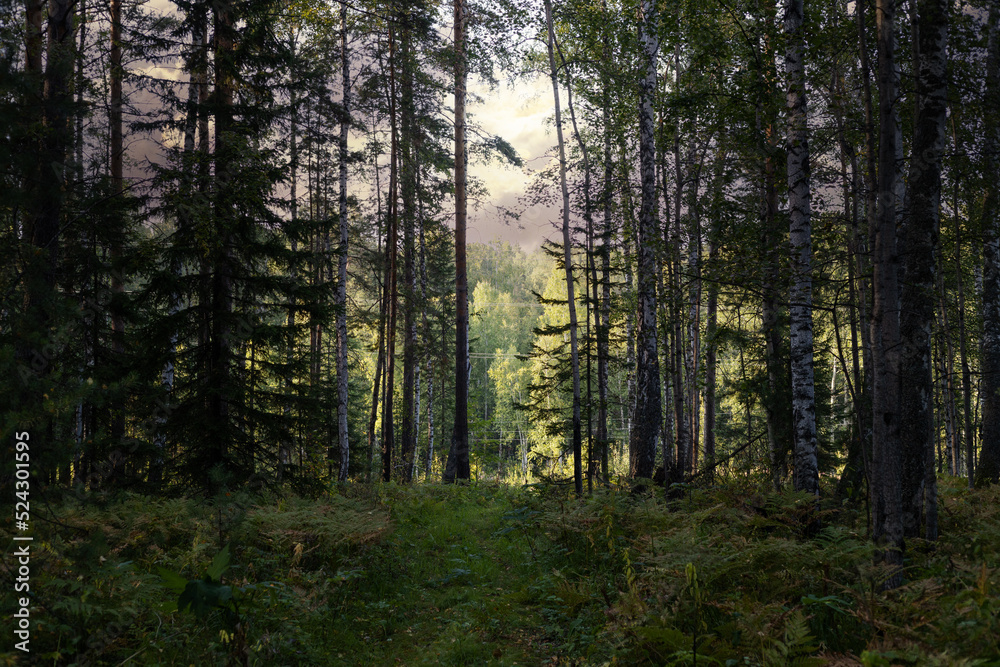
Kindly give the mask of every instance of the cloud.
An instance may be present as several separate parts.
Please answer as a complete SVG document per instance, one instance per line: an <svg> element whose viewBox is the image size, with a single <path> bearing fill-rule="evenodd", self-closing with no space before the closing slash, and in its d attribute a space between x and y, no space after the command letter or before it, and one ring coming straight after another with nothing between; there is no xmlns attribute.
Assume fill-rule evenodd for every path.
<svg viewBox="0 0 1000 667"><path fill-rule="evenodd" d="M492 90L482 85L472 85L469 90L483 99L469 107L470 121L479 125L484 132L502 137L512 145L525 163L524 169L506 165L474 163L469 166L470 174L484 183L489 191L489 201L479 208L469 212L469 240L473 242L488 242L498 237L519 245L527 251L531 251L557 232L551 222L558 217L558 208L537 205L525 210L520 200L527 188L533 172L548 165L551 159L550 150L555 140L551 126L552 102L547 80L540 76L511 86L502 86ZM520 220L512 221L500 214L500 208L520 212Z"/></svg>

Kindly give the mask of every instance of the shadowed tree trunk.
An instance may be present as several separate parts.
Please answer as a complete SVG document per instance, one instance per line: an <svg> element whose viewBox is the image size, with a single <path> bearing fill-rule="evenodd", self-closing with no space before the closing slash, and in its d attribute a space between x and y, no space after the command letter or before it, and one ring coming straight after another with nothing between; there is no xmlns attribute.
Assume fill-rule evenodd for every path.
<svg viewBox="0 0 1000 667"><path fill-rule="evenodd" d="M986 184L994 185L985 189L986 195L982 210L983 263L983 317L981 394L982 398L982 447L976 477L977 485L1000 482L1000 212L995 184L998 178L997 151L1000 145L995 115L986 138L984 178ZM999 10L995 5L990 12L987 83L987 108L995 114L1000 98L1000 48L998 32ZM971 455L967 464L972 469Z"/></svg>
<svg viewBox="0 0 1000 667"><path fill-rule="evenodd" d="M110 176L113 195L120 198L124 195L123 158L124 153L123 138L123 79L121 21L121 0L110 0L109 106ZM120 259L122 251L119 235L115 235L110 251L113 266L111 288L114 295L111 302L111 343L113 358L120 361L124 354L124 323L121 300L124 289L119 268L114 266ZM125 412L124 403L120 398L111 403L111 439L115 447L123 440L125 433ZM114 464L110 477L114 478L123 471L119 467L123 462Z"/></svg>
<svg viewBox="0 0 1000 667"><path fill-rule="evenodd" d="M818 494L817 446L813 357L812 291L811 267L810 173L805 82L803 23L803 0L787 0L784 22L787 41L785 64L788 88L787 95L788 130L787 136L788 190L793 279L790 295L790 347L793 419L794 467L793 480L795 490Z"/></svg>
<svg viewBox="0 0 1000 667"><path fill-rule="evenodd" d="M895 0L877 0L879 106L878 199L877 203L874 254L874 299L872 319L873 356L875 364L873 380L873 470L872 489L873 537L879 549L878 557L891 568L885 584L888 589L900 585L904 545L901 518L901 471L899 429L899 296L898 275L899 261L896 238L896 194L897 166L896 159L897 123L894 106L897 102L894 59L895 41L894 32Z"/></svg>
<svg viewBox="0 0 1000 667"><path fill-rule="evenodd" d="M386 353L386 378L383 393L382 422L382 480L388 482L391 478L394 444L394 394L395 350L398 292L397 284L398 224L399 217L398 202L399 142L397 124L396 61L394 28L389 29L389 87L388 91L391 132L389 197L387 204L388 221L386 281L388 300L387 306Z"/></svg>
<svg viewBox="0 0 1000 667"><path fill-rule="evenodd" d="M902 461L902 522L905 537L919 536L922 507L926 496L927 511L925 533L928 539L936 539L936 482L933 469L933 382L931 337L935 306L935 269L941 187L940 168L945 139L945 124L947 107L946 48L948 25L948 0L918 0L917 5L917 96L917 117L907 191L905 247L901 249L905 280L901 287L900 356L901 381L900 406L900 442Z"/></svg>
<svg viewBox="0 0 1000 667"><path fill-rule="evenodd" d="M214 159L216 183L215 203L215 241L210 266L211 273L209 281L211 312L209 351L210 412L214 432L209 434L209 450L204 460L205 486L212 495L219 491L219 482L209 474L213 466L226 463L231 453L230 401L233 397L233 338L232 334L234 222L229 200L233 177L232 169L237 160L235 153L233 111L236 84L232 53L234 44L233 9L230 0L222 0L213 5L215 38L214 51L215 77L215 150Z"/></svg>
<svg viewBox="0 0 1000 667"><path fill-rule="evenodd" d="M466 58L466 14L464 0L454 0L455 96L455 239L456 265L456 381L455 414L451 445L444 475L444 482L453 482L457 479L470 479L468 430L468 388L469 372L468 327L469 323L466 248L467 202L466 181L466 128L465 107L467 67Z"/></svg>
<svg viewBox="0 0 1000 667"><path fill-rule="evenodd" d="M347 41L347 5L342 3L340 11L341 26L342 106L342 113L338 143L339 171L339 220L338 275L336 298L336 366L338 393L337 413L338 417L338 439L340 456L339 481L344 483L348 478L350 454L348 432L347 409L348 398L347 327L346 321L347 299L346 291L348 258L349 228L347 198L348 152L348 133L350 124L351 100L350 63Z"/></svg>

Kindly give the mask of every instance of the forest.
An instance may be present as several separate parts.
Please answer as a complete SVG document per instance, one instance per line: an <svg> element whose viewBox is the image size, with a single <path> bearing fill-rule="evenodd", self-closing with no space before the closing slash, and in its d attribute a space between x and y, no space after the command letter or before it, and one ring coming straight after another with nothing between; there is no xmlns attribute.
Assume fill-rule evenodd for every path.
<svg viewBox="0 0 1000 667"><path fill-rule="evenodd" d="M1000 5L991 0L202 0L0 0L0 375L0 494L10 517L0 523L6 664L463 665L1000 665ZM517 125L518 104L540 106L542 121Z"/></svg>

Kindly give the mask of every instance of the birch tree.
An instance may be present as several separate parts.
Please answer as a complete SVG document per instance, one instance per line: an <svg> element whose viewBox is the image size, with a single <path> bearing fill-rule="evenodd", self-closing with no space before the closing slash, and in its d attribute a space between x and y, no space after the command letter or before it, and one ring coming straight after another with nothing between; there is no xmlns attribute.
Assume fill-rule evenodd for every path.
<svg viewBox="0 0 1000 667"><path fill-rule="evenodd" d="M639 38L642 50L643 77L640 82L639 110L641 201L638 229L638 314L636 388L634 419L629 444L631 477L649 478L653 476L661 418L661 395L656 322L657 300L656 294L658 230L656 206L656 169L653 100L656 91L658 39L656 29L656 12L653 0L642 0L640 7Z"/></svg>
<svg viewBox="0 0 1000 667"><path fill-rule="evenodd" d="M1000 36L998 32L1000 10L994 4L989 17L987 80L987 109L994 114L986 135L984 181L986 194L982 209L983 269L983 287L982 386L982 448L975 482L980 485L1000 482L1000 215L996 187L998 172L997 152L1000 147L1000 132L997 125L996 112L1000 98Z"/></svg>
<svg viewBox="0 0 1000 667"><path fill-rule="evenodd" d="M787 41L785 63L787 82L787 170L793 279L790 296L790 348L793 412L794 458L793 484L796 490L818 494L817 441L813 358L812 285L811 270L812 254L810 210L810 173L805 80L803 22L804 0L787 0L784 23Z"/></svg>

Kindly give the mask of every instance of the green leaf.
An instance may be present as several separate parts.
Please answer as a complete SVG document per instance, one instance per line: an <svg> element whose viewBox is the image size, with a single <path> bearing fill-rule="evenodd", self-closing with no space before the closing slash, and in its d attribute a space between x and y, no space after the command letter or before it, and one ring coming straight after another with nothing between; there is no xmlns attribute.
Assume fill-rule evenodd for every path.
<svg viewBox="0 0 1000 667"><path fill-rule="evenodd" d="M230 557L229 546L227 545L216 555L206 572L206 577L216 582L221 581L222 575L229 565Z"/></svg>
<svg viewBox="0 0 1000 667"><path fill-rule="evenodd" d="M158 567L158 572L164 583L167 588L177 593L182 593L185 589L188 583L188 580L182 576L172 571L162 567Z"/></svg>

